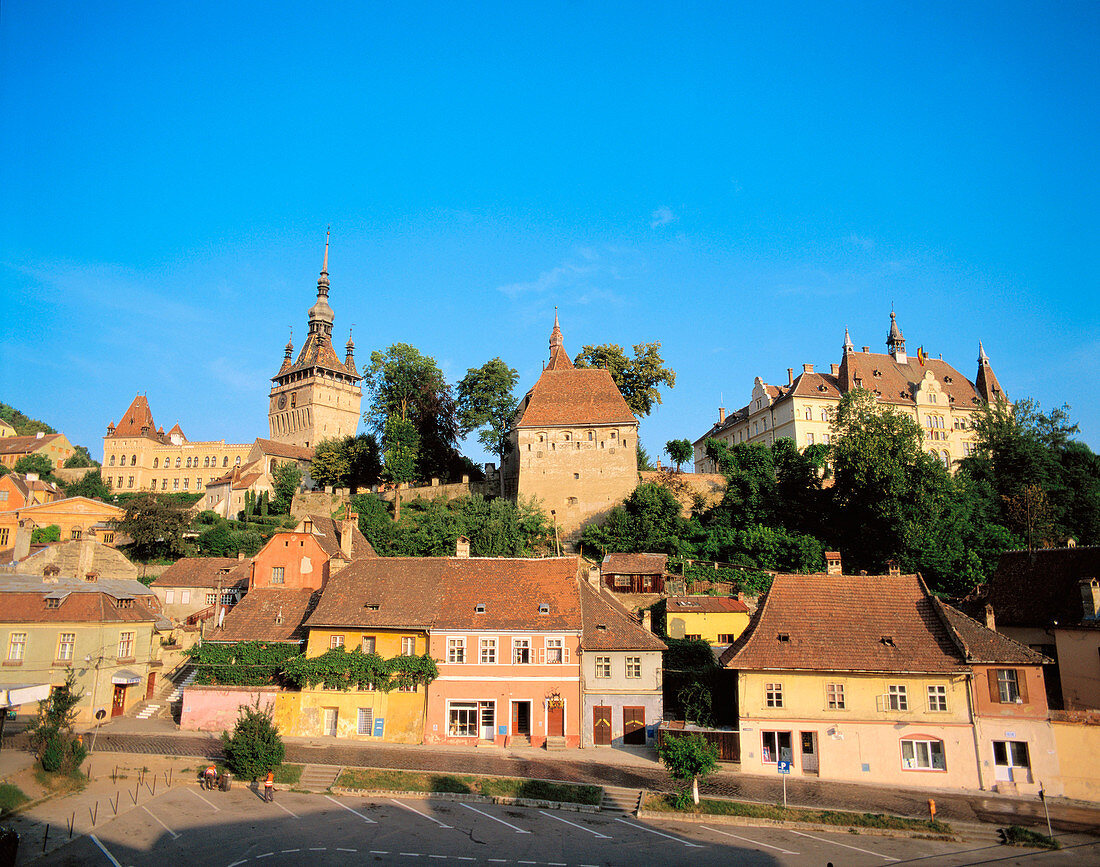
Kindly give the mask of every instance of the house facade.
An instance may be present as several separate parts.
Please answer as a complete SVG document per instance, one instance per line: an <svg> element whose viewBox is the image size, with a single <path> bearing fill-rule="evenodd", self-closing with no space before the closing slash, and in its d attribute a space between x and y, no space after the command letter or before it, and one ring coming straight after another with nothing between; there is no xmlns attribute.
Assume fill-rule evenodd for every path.
<svg viewBox="0 0 1100 867"><path fill-rule="evenodd" d="M26 506L54 502L64 498L65 494L57 484L41 480L36 473L21 474L13 472L0 476L0 511L7 511L22 508Z"/></svg>
<svg viewBox="0 0 1100 867"><path fill-rule="evenodd" d="M600 566L602 581L609 591L619 593L663 593L668 558L667 554L637 553L609 553L604 556Z"/></svg>
<svg viewBox="0 0 1100 867"><path fill-rule="evenodd" d="M48 457L54 469L63 467L65 462L74 454L74 448L63 434L57 433L49 434L41 432L28 436L0 436L0 463L12 468L22 458L37 454Z"/></svg>
<svg viewBox="0 0 1100 867"><path fill-rule="evenodd" d="M177 623L212 617L219 602L218 594L221 593L220 604L226 608L227 613L238 603L247 591L252 565L241 558L205 557L193 557L179 559L152 582L149 587L159 599L165 615Z"/></svg>
<svg viewBox="0 0 1100 867"><path fill-rule="evenodd" d="M28 530L55 526L59 528L61 541L68 541L91 537L104 544L113 545L115 533L113 524L125 516L125 510L110 504L84 497L73 497L0 512L0 548L13 546L19 549L17 537L21 528ZM17 559L29 552L30 534L26 538L27 551L17 551Z"/></svg>
<svg viewBox="0 0 1100 867"><path fill-rule="evenodd" d="M748 625L750 617L747 605L739 599L720 596L692 595L688 596L671 596L665 599L666 631L669 637L680 639L699 639L713 646L729 645L736 641Z"/></svg>

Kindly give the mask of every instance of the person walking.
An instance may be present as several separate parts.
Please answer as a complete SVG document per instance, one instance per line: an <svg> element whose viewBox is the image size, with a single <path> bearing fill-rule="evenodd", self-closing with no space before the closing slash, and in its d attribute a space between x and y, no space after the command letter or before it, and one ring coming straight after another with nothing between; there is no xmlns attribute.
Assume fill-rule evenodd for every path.
<svg viewBox="0 0 1100 867"><path fill-rule="evenodd" d="M274 776L273 771L270 770L264 782L265 792L265 802L272 802L274 794Z"/></svg>
<svg viewBox="0 0 1100 867"><path fill-rule="evenodd" d="M213 790L216 784L217 772L216 767L212 764L205 769L203 776L203 787L209 790Z"/></svg>

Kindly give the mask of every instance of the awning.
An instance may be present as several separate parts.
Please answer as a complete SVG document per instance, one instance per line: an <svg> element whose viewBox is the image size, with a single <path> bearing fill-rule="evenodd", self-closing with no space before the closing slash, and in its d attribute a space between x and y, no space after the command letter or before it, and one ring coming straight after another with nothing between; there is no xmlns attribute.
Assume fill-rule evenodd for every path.
<svg viewBox="0 0 1100 867"><path fill-rule="evenodd" d="M14 707L48 698L51 690L50 684L31 684L29 685L14 685L0 689L0 708Z"/></svg>
<svg viewBox="0 0 1100 867"><path fill-rule="evenodd" d="M121 670L112 675L112 683L116 685L135 685L142 682L142 677L129 670Z"/></svg>

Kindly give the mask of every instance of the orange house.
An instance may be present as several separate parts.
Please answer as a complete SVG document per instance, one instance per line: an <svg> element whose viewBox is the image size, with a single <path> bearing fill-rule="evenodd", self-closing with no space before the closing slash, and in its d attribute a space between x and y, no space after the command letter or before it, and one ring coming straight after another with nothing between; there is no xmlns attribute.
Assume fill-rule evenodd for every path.
<svg viewBox="0 0 1100 867"><path fill-rule="evenodd" d="M9 510L20 509L28 505L54 502L64 498L64 493L57 484L41 480L35 473L26 474L10 473L0 477L0 510Z"/></svg>

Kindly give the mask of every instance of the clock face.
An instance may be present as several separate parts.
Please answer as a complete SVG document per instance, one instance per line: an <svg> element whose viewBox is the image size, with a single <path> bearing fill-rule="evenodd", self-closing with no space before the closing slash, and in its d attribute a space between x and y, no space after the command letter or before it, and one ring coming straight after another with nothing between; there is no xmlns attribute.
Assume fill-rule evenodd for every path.
<svg viewBox="0 0 1100 867"><path fill-rule="evenodd" d="M278 399L278 408L281 409L285 408L287 399L285 394L281 394Z"/></svg>

